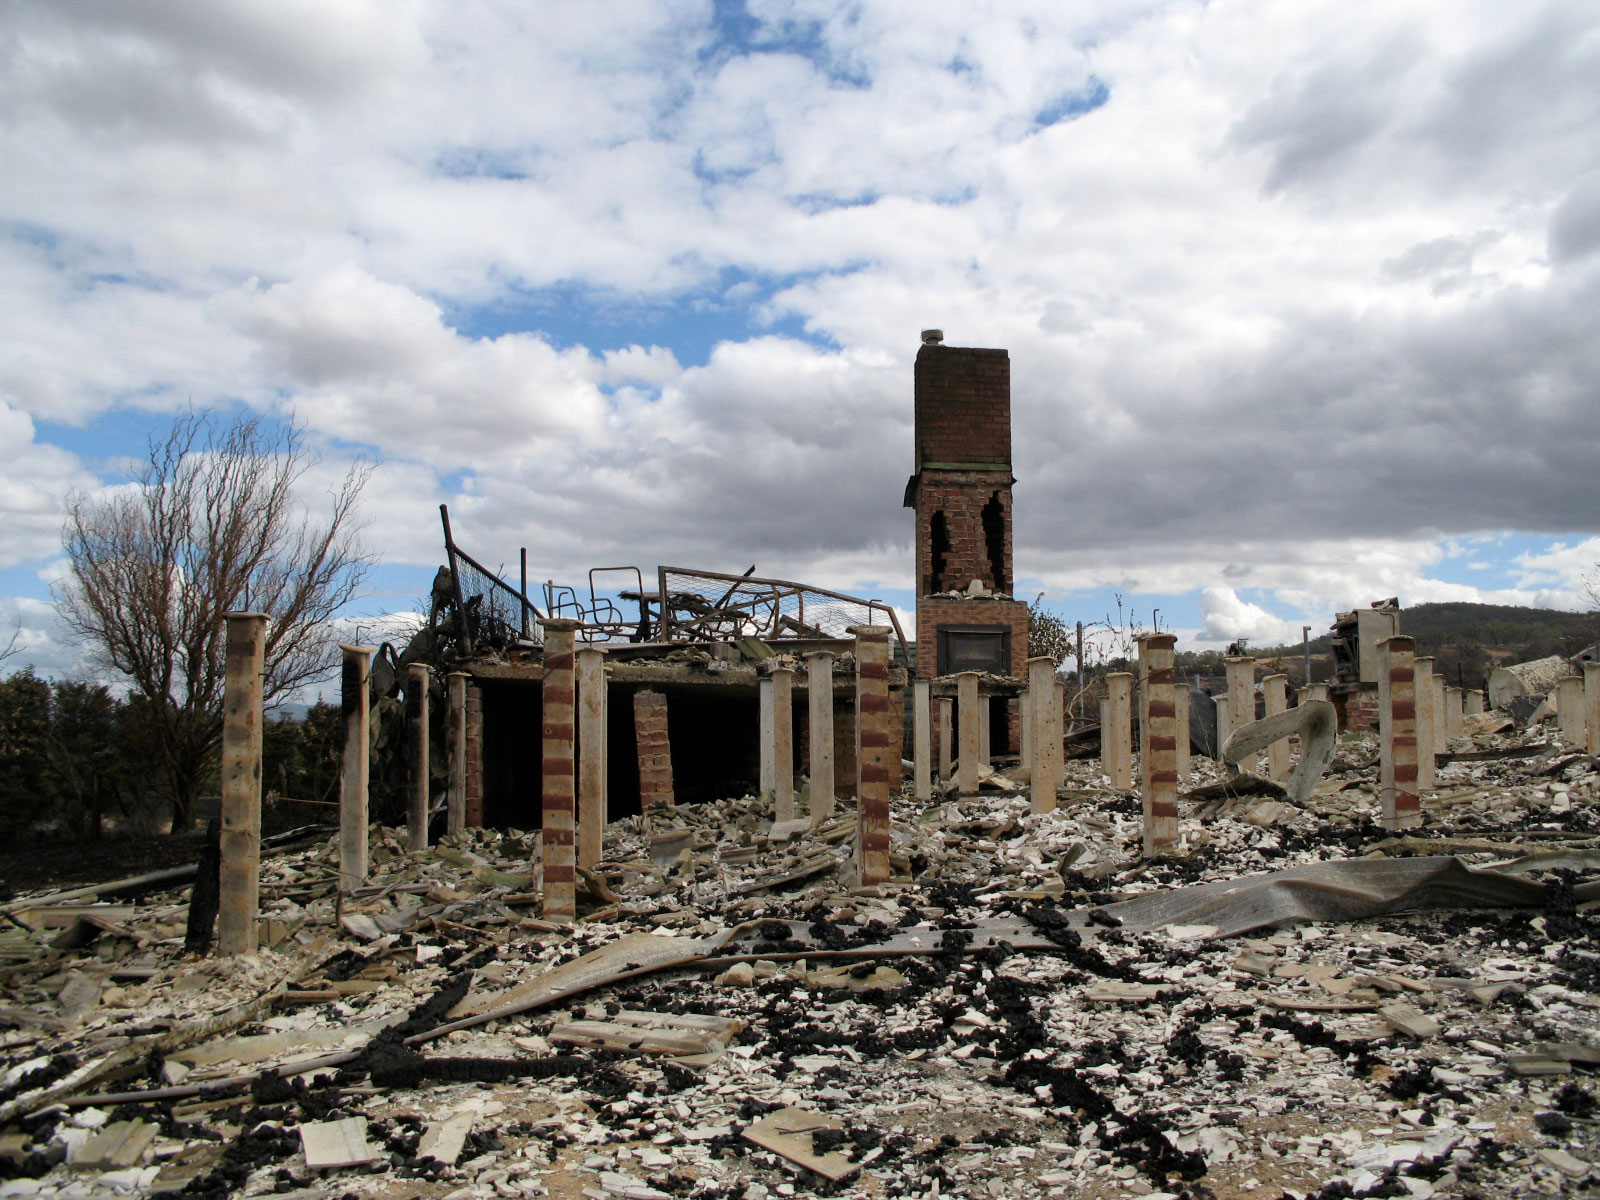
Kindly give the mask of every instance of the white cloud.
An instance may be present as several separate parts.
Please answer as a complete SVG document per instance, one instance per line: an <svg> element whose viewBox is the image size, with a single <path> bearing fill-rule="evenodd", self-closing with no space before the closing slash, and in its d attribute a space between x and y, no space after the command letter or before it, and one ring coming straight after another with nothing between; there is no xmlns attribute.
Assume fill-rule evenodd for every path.
<svg viewBox="0 0 1600 1200"><path fill-rule="evenodd" d="M58 549L68 492L89 488L95 481L72 455L54 446L38 443L34 424L29 416L0 400L0 495L0 512L6 517L0 524L0 569L42 559Z"/></svg>
<svg viewBox="0 0 1600 1200"><path fill-rule="evenodd" d="M1284 620L1258 605L1241 599L1232 589L1216 587L1205 589L1202 594L1203 627L1196 640L1200 642L1223 643L1243 639L1260 646L1284 644L1298 639L1302 630L1298 623Z"/></svg>
<svg viewBox="0 0 1600 1200"><path fill-rule="evenodd" d="M1594 179L1600 156L1600 20L1579 5L1115 2L1052 6L996 0L969 7L759 0L737 45L704 0L618 0L596 13L556 4L211 3L203 11L137 0L110 11L24 1L0 14L0 153L10 167L0 232L0 447L17 466L0 500L11 563L48 555L62 492L85 478L73 455L39 444L26 418L79 424L237 400L298 415L328 447L327 473L363 447L382 462L368 490L374 541L392 563L437 561L437 503L449 501L464 541L499 559L527 544L537 573L576 577L592 561L670 562L807 577L849 590L910 583L909 523L898 498L909 465L910 363L920 327L944 326L949 343L1009 346L1014 368L1018 573L1056 587L1207 593L1207 630L1299 623L1378 597L1580 603L1579 577L1565 557L1533 555L1496 591L1433 579L1446 544L1509 529L1548 535L1596 530L1600 283ZM492 338L471 332L478 306L513 326Z"/></svg>
<svg viewBox="0 0 1600 1200"><path fill-rule="evenodd" d="M596 382L608 369L582 349L558 351L537 336L509 333L493 340L465 338L444 324L439 307L399 285L381 281L347 262L317 276L265 287L251 285L218 301L223 318L257 340L266 373L298 384L293 410L318 431L351 443L375 445L385 452L425 459L453 470L476 459L518 459L555 448L567 438L586 439L599 435L607 406Z"/></svg>
<svg viewBox="0 0 1600 1200"><path fill-rule="evenodd" d="M1513 562L1522 572L1517 581L1520 588L1536 589L1560 597L1558 607L1588 610L1600 607L1600 535L1569 543L1557 543L1542 552L1528 552L1517 555Z"/></svg>
<svg viewBox="0 0 1600 1200"><path fill-rule="evenodd" d="M14 652L6 658L0 672L7 674L30 668L38 675L59 678L94 678L95 670L81 647L59 621L53 604L33 597L0 596L0 649L4 649L15 635Z"/></svg>

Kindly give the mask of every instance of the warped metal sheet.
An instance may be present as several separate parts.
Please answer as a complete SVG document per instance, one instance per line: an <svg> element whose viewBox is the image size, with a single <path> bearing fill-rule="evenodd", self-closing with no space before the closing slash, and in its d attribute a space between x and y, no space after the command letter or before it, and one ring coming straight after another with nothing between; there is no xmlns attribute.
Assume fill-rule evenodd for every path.
<svg viewBox="0 0 1600 1200"><path fill-rule="evenodd" d="M1345 922L1398 912L1431 909L1541 905L1546 892L1540 883L1487 870L1475 870L1453 856L1403 859L1355 859L1314 863L1273 873L1156 892L1104 906L1105 912L1120 919L1126 929L1140 930L1169 925L1214 925L1222 937L1236 936L1257 929L1290 922Z"/></svg>

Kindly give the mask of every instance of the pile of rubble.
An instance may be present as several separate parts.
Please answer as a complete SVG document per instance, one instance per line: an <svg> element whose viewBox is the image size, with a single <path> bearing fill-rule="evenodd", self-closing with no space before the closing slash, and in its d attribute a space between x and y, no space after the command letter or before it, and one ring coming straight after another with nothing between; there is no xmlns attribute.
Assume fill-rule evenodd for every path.
<svg viewBox="0 0 1600 1200"><path fill-rule="evenodd" d="M333 838L263 862L261 951L225 960L184 955L187 890L15 899L0 944L0 1197L144 1194L430 1197L1070 1196L1075 1198L1572 1194L1600 1183L1597 887L1600 765L1543 731L1463 738L1424 802L1425 826L1396 838L1378 826L1376 747L1351 735L1307 806L1237 785L1197 758L1177 857L1142 860L1139 798L1111 790L1093 763L1070 762L1057 811L1033 815L1013 773L989 774L983 795L896 802L891 885L852 887L854 814L774 825L770 804L749 796L613 823L602 863L583 875L578 923L564 927L540 917L538 833L473 830L412 856L393 831L374 831L371 885L340 901Z"/></svg>

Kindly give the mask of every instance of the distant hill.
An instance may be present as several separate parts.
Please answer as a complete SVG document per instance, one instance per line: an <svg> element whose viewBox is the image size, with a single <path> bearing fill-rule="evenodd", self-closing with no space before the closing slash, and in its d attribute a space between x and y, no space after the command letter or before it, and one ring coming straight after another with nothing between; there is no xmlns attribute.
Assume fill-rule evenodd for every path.
<svg viewBox="0 0 1600 1200"><path fill-rule="evenodd" d="M1402 611L1401 629L1419 640L1439 644L1476 643L1522 654L1518 661L1555 654L1571 655L1600 638L1600 614L1563 612L1555 610L1460 602L1420 604Z"/></svg>
<svg viewBox="0 0 1600 1200"><path fill-rule="evenodd" d="M1401 610L1400 631L1417 639L1418 654L1435 657L1435 670L1466 687L1483 687L1488 672L1501 663L1526 661L1553 655L1571 656L1600 639L1600 613L1577 613L1526 607L1459 602L1421 604ZM1302 654L1299 644L1276 647L1250 647L1250 652L1258 658L1281 655L1288 663ZM1310 642L1314 658L1329 655L1331 634L1325 634ZM1314 678L1325 678L1323 671L1314 668Z"/></svg>

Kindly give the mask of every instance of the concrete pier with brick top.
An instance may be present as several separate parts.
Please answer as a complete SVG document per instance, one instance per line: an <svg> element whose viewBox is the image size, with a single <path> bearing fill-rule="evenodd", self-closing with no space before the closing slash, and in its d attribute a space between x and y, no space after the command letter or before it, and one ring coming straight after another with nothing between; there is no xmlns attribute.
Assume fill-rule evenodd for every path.
<svg viewBox="0 0 1600 1200"><path fill-rule="evenodd" d="M855 639L858 788L857 793L857 867L859 883L864 886L887 882L890 877L890 813L891 755L898 775L899 753L899 730L891 730L889 686L889 638L893 630L885 626L856 626L849 628Z"/></svg>
<svg viewBox="0 0 1600 1200"><path fill-rule="evenodd" d="M1142 801L1144 821L1143 851L1146 857L1168 853L1176 847L1179 835L1177 800L1177 722L1174 661L1175 635L1153 634L1142 639L1140 649L1144 658L1147 724L1143 732L1144 786Z"/></svg>
<svg viewBox="0 0 1600 1200"><path fill-rule="evenodd" d="M1414 638L1401 635L1386 639L1380 646L1379 697L1380 739L1380 785L1384 827L1396 830L1414 827L1421 823L1420 800L1417 782L1418 773L1415 711Z"/></svg>

